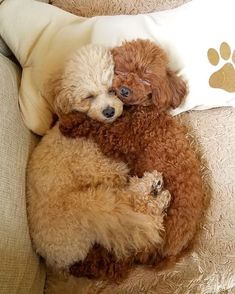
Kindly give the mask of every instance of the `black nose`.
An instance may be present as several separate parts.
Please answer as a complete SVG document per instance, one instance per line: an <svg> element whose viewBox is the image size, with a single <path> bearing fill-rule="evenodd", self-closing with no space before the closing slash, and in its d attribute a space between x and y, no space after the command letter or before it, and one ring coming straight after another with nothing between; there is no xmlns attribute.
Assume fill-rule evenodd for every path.
<svg viewBox="0 0 235 294"><path fill-rule="evenodd" d="M131 94L131 90L130 89L126 87L122 87L120 90L120 95L126 98Z"/></svg>
<svg viewBox="0 0 235 294"><path fill-rule="evenodd" d="M112 107L109 106L102 111L103 115L107 118L109 118L113 117L115 113L115 109Z"/></svg>

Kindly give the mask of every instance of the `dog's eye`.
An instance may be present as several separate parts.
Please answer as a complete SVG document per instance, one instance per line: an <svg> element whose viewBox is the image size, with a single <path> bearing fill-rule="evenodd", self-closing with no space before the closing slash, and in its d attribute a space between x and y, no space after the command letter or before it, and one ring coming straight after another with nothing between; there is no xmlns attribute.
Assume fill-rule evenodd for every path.
<svg viewBox="0 0 235 294"><path fill-rule="evenodd" d="M86 99L93 99L94 97L94 95L90 95L85 98Z"/></svg>
<svg viewBox="0 0 235 294"><path fill-rule="evenodd" d="M115 89L111 88L110 90L109 88L109 92L108 90L109 95L116 95L116 93Z"/></svg>
<svg viewBox="0 0 235 294"><path fill-rule="evenodd" d="M124 98L126 98L130 96L132 92L129 88L125 87L121 87L120 90L120 95Z"/></svg>

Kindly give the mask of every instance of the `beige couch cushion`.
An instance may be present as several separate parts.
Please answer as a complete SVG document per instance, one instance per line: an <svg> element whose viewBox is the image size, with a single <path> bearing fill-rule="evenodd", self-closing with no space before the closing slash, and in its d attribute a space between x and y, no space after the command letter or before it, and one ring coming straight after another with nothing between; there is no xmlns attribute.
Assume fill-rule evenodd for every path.
<svg viewBox="0 0 235 294"><path fill-rule="evenodd" d="M39 260L33 251L31 245L28 229L26 213L25 192L25 170L29 153L33 144L33 138L29 131L25 128L21 119L18 107L18 90L20 74L19 69L9 60L0 54L0 151L0 260L1 264L0 275L0 294L36 294L43 293L45 275L43 267L40 265Z"/></svg>
<svg viewBox="0 0 235 294"><path fill-rule="evenodd" d="M11 55L11 51L10 50L0 36L0 54L2 54L6 56L10 56Z"/></svg>

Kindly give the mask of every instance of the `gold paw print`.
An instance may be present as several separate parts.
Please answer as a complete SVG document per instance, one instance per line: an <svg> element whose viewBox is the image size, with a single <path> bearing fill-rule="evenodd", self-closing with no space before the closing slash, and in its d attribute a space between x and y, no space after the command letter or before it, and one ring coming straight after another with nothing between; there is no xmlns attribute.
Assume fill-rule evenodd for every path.
<svg viewBox="0 0 235 294"><path fill-rule="evenodd" d="M235 92L235 70L234 66L235 60L235 50L231 54L231 49L229 45L225 42L223 42L220 46L220 52L218 53L216 49L212 48L209 49L207 55L208 55L208 59L211 64L215 66L219 64L220 59L224 59L224 62L230 59L231 59L230 62L226 62L220 69L212 74L209 80L209 85L213 88L219 88L224 90L228 92Z"/></svg>

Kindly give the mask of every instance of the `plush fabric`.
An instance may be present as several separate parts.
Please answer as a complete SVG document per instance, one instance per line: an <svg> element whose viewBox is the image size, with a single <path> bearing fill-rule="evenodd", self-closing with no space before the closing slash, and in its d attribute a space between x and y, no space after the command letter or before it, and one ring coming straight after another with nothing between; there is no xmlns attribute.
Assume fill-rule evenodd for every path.
<svg viewBox="0 0 235 294"><path fill-rule="evenodd" d="M100 15L115 15L128 14L130 15L142 13L148 13L176 7L191 0L128 0L130 1L122 0L63 0L51 0L50 3L73 14L86 17L90 17Z"/></svg>
<svg viewBox="0 0 235 294"><path fill-rule="evenodd" d="M204 161L203 168L204 172L205 188L207 197L205 203L207 209L201 223L201 229L196 238L193 250L171 269L157 273L153 270L149 270L142 267L138 268L131 273L128 279L119 285L108 285L102 282L96 282L83 279L60 277L50 273L48 280L46 294L59 294L66 293L70 294L87 293L118 293L122 294L127 293L165 293L188 294L195 293L199 294L210 293L235 293L235 258L234 254L235 246L235 229L234 225L235 211L235 203L234 196L235 184L234 180L235 168L235 133L234 129L235 121L235 110L230 108L224 108L207 111L185 113L181 119L185 123L192 127L192 132L199 144L198 148L201 152Z"/></svg>
<svg viewBox="0 0 235 294"><path fill-rule="evenodd" d="M0 277L0 294L42 294L45 280L45 272L34 252L31 245L28 228L26 213L25 190L25 170L29 153L32 148L33 140L32 136L23 124L18 107L18 90L20 78L20 70L9 60L0 54L0 151L0 248L0 258L1 262Z"/></svg>
<svg viewBox="0 0 235 294"><path fill-rule="evenodd" d="M180 71L189 81L190 93L184 104L172 113L176 114L191 109L205 109L217 106L235 105L234 88L235 73L232 63L232 54L231 49L235 48L235 43L232 30L235 24L235 19L233 15L235 4L234 0L206 0L195 0L177 8L147 15L127 16L102 16L89 19L74 16L53 6L29 0L6 0L0 6L0 33L20 62L24 69L23 73L20 97L20 105L24 120L27 126L35 132L42 135L49 127L52 121L53 103L51 96L47 92L47 83L56 73L62 69L65 61L74 50L88 43L99 43L109 46L119 45L124 39L149 38L159 43L168 52L170 60L169 68ZM220 55L220 63L216 66L219 57L218 52L211 48L209 56L210 63L207 59L207 52L210 47L218 48L226 40L230 46L225 44L221 46ZM213 6L213 10L208 21L208 12ZM217 21L224 15L223 22ZM24 9L20 9L23 4Z"/></svg>

